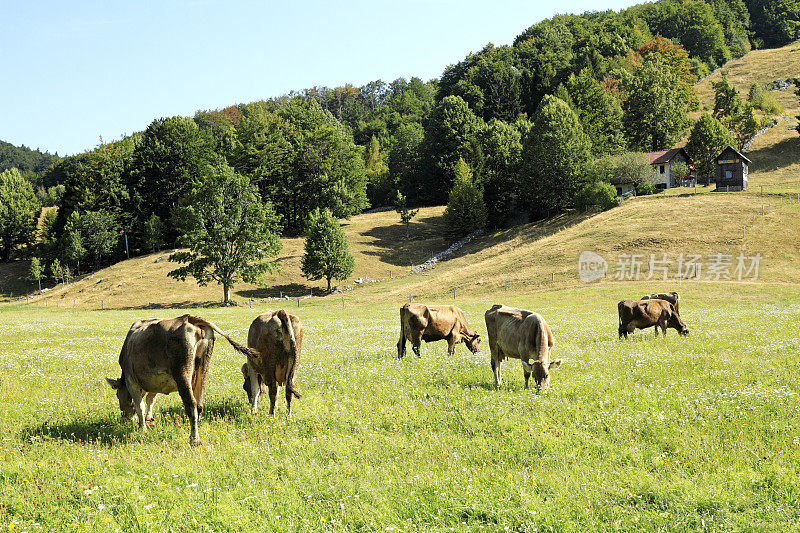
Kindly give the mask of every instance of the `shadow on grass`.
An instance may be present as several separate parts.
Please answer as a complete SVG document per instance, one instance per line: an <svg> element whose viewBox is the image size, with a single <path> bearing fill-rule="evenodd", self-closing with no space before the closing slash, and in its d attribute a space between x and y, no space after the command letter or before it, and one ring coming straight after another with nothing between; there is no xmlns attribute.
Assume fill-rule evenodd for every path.
<svg viewBox="0 0 800 533"><path fill-rule="evenodd" d="M233 420L245 415L249 412L249 407L247 404L247 397L243 389L240 389L241 397L237 399L224 399L205 404L201 417L201 422ZM154 410L157 424L160 413L160 418L172 421L179 424L188 423L182 403L178 403L165 407L160 410L156 407Z"/></svg>
<svg viewBox="0 0 800 533"><path fill-rule="evenodd" d="M582 222L597 214L594 210L582 213L571 211L544 220L499 230L481 237L470 242L449 256L446 260L454 259L480 251L501 244L509 242L515 239L521 239L527 242L539 240L552 235Z"/></svg>
<svg viewBox="0 0 800 533"><path fill-rule="evenodd" d="M127 442L140 434L135 416L133 422L116 417L83 420L79 419L65 422L47 422L21 431L21 440L26 443L34 442L38 439L49 439L82 443L92 443L110 446ZM242 399L226 399L205 404L201 419L201 424L211 421L228 421L237 419L247 414L249 408L246 404L246 396L242 390ZM166 406L162 409L158 409L158 401L165 399L159 394L154 410L155 426L162 424L174 424L190 428L182 403Z"/></svg>
<svg viewBox="0 0 800 533"><path fill-rule="evenodd" d="M417 265L425 261L435 254L447 248L449 242L445 237L445 228L442 216L430 216L411 222L407 238L405 225L399 223L375 227L361 233L361 235L376 239L370 244L379 250L366 250L362 253L379 257L384 262L399 267L407 267L412 264Z"/></svg>
<svg viewBox="0 0 800 533"><path fill-rule="evenodd" d="M186 300L182 302L164 303L152 303L130 306L116 307L113 309L124 310L141 310L145 309L160 310L176 310L183 309L206 308L221 307L222 305L220 301L192 301Z"/></svg>
<svg viewBox="0 0 800 533"><path fill-rule="evenodd" d="M275 285L264 288L250 289L246 289L235 291L235 294L243 298L253 298L284 297L288 296L292 298L302 297L311 294L313 290L314 296L323 296L324 290L319 287L310 286L303 283L285 283L287 284Z"/></svg>
<svg viewBox="0 0 800 533"><path fill-rule="evenodd" d="M125 442L130 438L132 430L135 426L117 417L111 418L88 420L76 420L54 423L48 422L29 428L24 429L21 433L21 439L25 442L32 442L38 439L51 439L84 443L100 443L106 445L111 445Z"/></svg>
<svg viewBox="0 0 800 533"><path fill-rule="evenodd" d="M784 139L776 144L748 152L747 156L752 162L751 171L773 171L790 165L797 162L797 154L800 153L800 137L793 136Z"/></svg>

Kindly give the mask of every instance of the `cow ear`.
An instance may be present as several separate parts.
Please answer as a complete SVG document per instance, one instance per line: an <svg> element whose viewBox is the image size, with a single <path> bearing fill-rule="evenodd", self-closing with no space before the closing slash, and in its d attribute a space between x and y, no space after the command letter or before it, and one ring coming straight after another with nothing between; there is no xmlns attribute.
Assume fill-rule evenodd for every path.
<svg viewBox="0 0 800 533"><path fill-rule="evenodd" d="M117 390L121 388L122 386L122 380L120 379L115 379L106 377L105 379L112 389L116 389Z"/></svg>
<svg viewBox="0 0 800 533"><path fill-rule="evenodd" d="M549 369L555 369L561 366L562 360L560 359L556 359L558 360L551 361L550 366L549 364Z"/></svg>

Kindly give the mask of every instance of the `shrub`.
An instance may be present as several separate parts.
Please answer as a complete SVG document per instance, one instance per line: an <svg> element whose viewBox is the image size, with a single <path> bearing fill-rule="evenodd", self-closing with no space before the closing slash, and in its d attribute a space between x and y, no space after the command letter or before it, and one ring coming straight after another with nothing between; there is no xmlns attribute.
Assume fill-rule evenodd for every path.
<svg viewBox="0 0 800 533"><path fill-rule="evenodd" d="M619 205L620 199L617 197L616 188L608 182L600 181L596 181L585 184L581 187L576 195L575 203L578 208L583 211L595 206L600 208L603 211L610 209Z"/></svg>

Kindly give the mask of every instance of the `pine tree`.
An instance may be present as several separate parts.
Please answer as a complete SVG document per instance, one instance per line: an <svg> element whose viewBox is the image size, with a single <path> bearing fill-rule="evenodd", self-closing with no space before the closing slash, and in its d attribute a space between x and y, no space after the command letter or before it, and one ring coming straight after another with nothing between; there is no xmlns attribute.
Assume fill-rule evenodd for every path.
<svg viewBox="0 0 800 533"><path fill-rule="evenodd" d="M462 158L455 164L453 186L450 192L447 206L443 216L452 236L457 237L466 235L485 226L487 221L487 213L482 191L474 182L471 170Z"/></svg>

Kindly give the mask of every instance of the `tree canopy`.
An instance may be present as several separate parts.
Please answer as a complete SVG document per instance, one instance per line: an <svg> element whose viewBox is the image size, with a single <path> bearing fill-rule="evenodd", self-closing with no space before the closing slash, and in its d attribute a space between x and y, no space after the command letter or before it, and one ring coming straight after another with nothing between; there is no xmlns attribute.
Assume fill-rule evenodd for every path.
<svg viewBox="0 0 800 533"><path fill-rule="evenodd" d="M223 303L227 304L231 301L230 290L239 279L249 283L264 283L264 273L273 271L276 267L272 260L282 248L279 236L279 220L270 203L261 201L255 188L248 177L235 173L223 159L217 157L206 174L207 178L191 197L191 201L174 212L173 225L180 230L179 244L189 249L171 254L168 260L184 264L169 273L169 277L184 280L191 275L201 286L213 281L223 286Z"/></svg>

